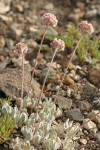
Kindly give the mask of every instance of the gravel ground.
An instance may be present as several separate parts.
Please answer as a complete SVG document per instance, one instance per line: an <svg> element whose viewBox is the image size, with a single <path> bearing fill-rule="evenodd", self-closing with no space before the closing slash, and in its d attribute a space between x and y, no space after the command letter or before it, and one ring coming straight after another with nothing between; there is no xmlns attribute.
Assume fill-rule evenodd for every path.
<svg viewBox="0 0 100 150"><path fill-rule="evenodd" d="M7 83L6 76L7 68L13 68L21 66L20 57L15 55L13 51L14 45L20 41L24 41L28 43L29 51L26 57L26 69L30 72L34 63L34 59L36 58L37 50L39 46L41 38L44 28L41 24L41 17L45 12L49 12L54 13L57 17L59 21L57 29L50 28L48 32L52 32L54 37L65 34L67 30L67 28L74 24L75 25L82 20L87 20L91 22L95 28L95 33L94 31L93 37L98 37L100 40L100 1L98 0L91 1L91 0L84 1L74 0L37 0L4 0L0 0L0 71L1 69L0 78L0 83L2 83L2 75L4 78L3 82L4 82L3 86L0 85L0 90L1 98L9 96L14 98L16 94L14 96L11 90L8 94L7 91L6 81ZM100 68L94 68L94 66L88 63L81 64L78 60L77 56L75 56L73 63L71 63L68 74L66 76L58 98L56 104L63 112L63 116L57 120L58 122L63 121L68 117L75 122L82 124L83 120L91 117L98 111L100 111ZM67 48L65 48L65 52L57 54L56 58L49 75L46 85L44 93L46 97L50 97L54 98L57 91L57 88L61 80L62 73L63 73L68 62L70 54L67 56ZM98 118L95 117L88 125L84 127L83 131L83 135L79 141L80 149L81 150L83 146L85 150L99 150L100 146L100 114ZM50 43L52 37L47 36L43 44L42 52L39 57L39 61L38 66L35 73L35 80L37 87L35 87L37 91L36 96L43 82L43 79L47 70L45 69L50 61L53 52L50 49ZM10 84L13 81L9 79ZM5 69L5 72L1 71ZM8 148L2 148L5 150ZM95 130L97 131L95 134Z"/></svg>

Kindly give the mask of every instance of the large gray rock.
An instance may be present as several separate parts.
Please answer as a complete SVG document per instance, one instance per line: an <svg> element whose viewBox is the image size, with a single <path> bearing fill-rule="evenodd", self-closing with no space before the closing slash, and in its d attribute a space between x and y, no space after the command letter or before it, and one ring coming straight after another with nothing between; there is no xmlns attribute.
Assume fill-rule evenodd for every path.
<svg viewBox="0 0 100 150"><path fill-rule="evenodd" d="M2 97L2 94L6 96L6 97L10 97L11 99L15 99L20 98L21 94L21 69L17 68L6 68L8 69L4 69L0 71L0 97ZM30 72L26 69L25 70L24 86L24 96L26 96L28 91L29 84L31 77L31 76ZM39 97L40 91L40 86L35 79L33 79L32 86L32 96L36 97L35 98Z"/></svg>
<svg viewBox="0 0 100 150"><path fill-rule="evenodd" d="M72 120L80 122L83 121L84 117L83 116L78 108L74 108L74 109L67 111L66 116Z"/></svg>
<svg viewBox="0 0 100 150"><path fill-rule="evenodd" d="M72 100L68 98L66 98L62 96L59 96L55 97L57 96L53 97L56 99L55 104L56 104L60 107L58 108L65 109L70 109L72 105Z"/></svg>

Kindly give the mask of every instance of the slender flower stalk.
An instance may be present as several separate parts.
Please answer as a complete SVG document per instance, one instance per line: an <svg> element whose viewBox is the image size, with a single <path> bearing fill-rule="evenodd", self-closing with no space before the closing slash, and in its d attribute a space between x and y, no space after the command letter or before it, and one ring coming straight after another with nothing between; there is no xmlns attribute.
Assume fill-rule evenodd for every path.
<svg viewBox="0 0 100 150"><path fill-rule="evenodd" d="M66 75L68 71L68 69L73 58L73 56L74 56L77 49L83 37L82 35L78 42L74 50L73 51L69 61L66 69L64 74L60 83L59 88L57 92L55 100L57 99L59 92L64 80Z"/></svg>
<svg viewBox="0 0 100 150"><path fill-rule="evenodd" d="M57 52L58 48L56 48L51 61L47 71L47 73L44 80L41 91L40 95L39 100L41 100L43 92L47 78L50 71L51 65L53 62L55 56Z"/></svg>
<svg viewBox="0 0 100 150"><path fill-rule="evenodd" d="M44 33L42 37L39 49L36 59L34 67L32 73L31 79L29 84L28 95L27 95L29 98L29 92L30 94L33 79L37 65L38 61L39 54L40 54L44 39L47 32L49 26L51 26L56 27L56 26L58 22L58 19L57 21L56 16L50 13L45 13L41 18L42 25L43 24L46 26L45 29Z"/></svg>
<svg viewBox="0 0 100 150"><path fill-rule="evenodd" d="M61 51L63 51L65 47L65 45L64 41L63 41L60 39L57 40L56 38L52 41L54 42L50 42L52 43L50 44L52 48L54 51L54 53L51 60L50 64L48 68L47 73L44 80L42 87L42 89L40 95L39 100L41 100L43 92L47 78L50 71L51 65L53 62L55 56L58 50Z"/></svg>
<svg viewBox="0 0 100 150"><path fill-rule="evenodd" d="M32 72L31 79L29 84L28 95L27 95L29 98L29 93L31 90L32 83L35 72L37 65L38 61L38 57L39 57L42 46L44 39L48 29L48 25L46 25L44 33L42 38L41 41L38 53L36 58L34 67Z"/></svg>
<svg viewBox="0 0 100 150"><path fill-rule="evenodd" d="M56 38L52 41L54 42L50 42L52 43L50 44L53 50L54 50L54 55L53 53L52 59L49 66L48 70L43 83L42 88L39 99L38 98L37 106L36 117L36 121L38 117L38 110L39 112L38 106L40 101L42 97L43 92L47 78L50 71L51 65L58 50L61 51L63 51L65 47L65 45L64 41L63 41L60 39L57 40Z"/></svg>
<svg viewBox="0 0 100 150"><path fill-rule="evenodd" d="M22 81L21 90L22 88L21 93L21 99L23 99L23 92L24 80L24 53L22 51Z"/></svg>
<svg viewBox="0 0 100 150"><path fill-rule="evenodd" d="M69 61L67 67L63 76L61 82L59 86L59 88L57 92L55 100L57 99L59 92L64 80L66 75L68 71L69 66L72 61L73 58L79 45L81 41L84 36L85 35L89 35L93 33L94 31L94 29L91 23L89 23L86 21L82 21L82 22L78 24L78 28L82 35L81 36L74 50L73 51Z"/></svg>
<svg viewBox="0 0 100 150"><path fill-rule="evenodd" d="M14 47L14 52L20 53L22 58L22 78L21 89L21 93L20 104L20 108L21 110L23 103L22 105L23 101L23 96L24 82L24 56L26 52L27 54L28 49L27 44L23 43L19 43L15 45L17 46Z"/></svg>
<svg viewBox="0 0 100 150"><path fill-rule="evenodd" d="M23 50L21 54L22 56L22 79L21 88L21 92L20 105L20 111L22 109L23 105L23 96L24 84L24 55Z"/></svg>

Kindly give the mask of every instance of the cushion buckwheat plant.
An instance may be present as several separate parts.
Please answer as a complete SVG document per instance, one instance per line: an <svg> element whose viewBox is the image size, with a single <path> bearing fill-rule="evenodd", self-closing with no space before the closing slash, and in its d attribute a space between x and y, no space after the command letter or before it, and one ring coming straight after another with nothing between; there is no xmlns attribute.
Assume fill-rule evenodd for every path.
<svg viewBox="0 0 100 150"><path fill-rule="evenodd" d="M66 122L61 125L59 124L54 124L55 120L59 115L60 110L56 108L56 105L52 102L51 98L50 100L46 99L46 101L42 102L41 103L41 108L39 112L38 113L38 117L39 118L35 119L37 114L36 113L32 113L29 115L28 116L27 107L34 108L35 108L36 102L36 100L34 99L25 99L24 102L24 109L20 111L16 106L13 108L9 105L7 103L2 106L2 114L5 116L7 114L11 115L14 120L16 124L16 127L20 127L21 129L21 133L23 134L23 138L18 137L12 140L11 143L11 148L15 150L34 150L41 147L42 148L46 150L56 150L60 148L61 148L64 150L67 148L70 150L74 149L75 145L75 143L74 141L78 138L77 134L80 130L80 128L79 124L75 124L67 118ZM63 139L62 137L63 135Z"/></svg>
<svg viewBox="0 0 100 150"><path fill-rule="evenodd" d="M58 21L56 18L56 16L50 13L46 13L42 16L41 21L45 26L45 30L43 36L41 40L40 46L35 63L34 67L32 71L32 76L29 84L28 95L25 99L23 96L24 74L24 63L22 60L22 89L21 98L22 102L19 109L17 105L15 105L15 107L10 106L7 102L3 105L1 110L1 114L5 119L5 116L10 116L11 121L15 123L13 128L11 125L11 132L15 126L16 129L20 129L20 133L16 138L12 137L10 141L10 148L14 150L35 150L39 149L48 150L74 150L76 145L76 140L80 138L81 131L81 127L78 123L74 123L67 118L66 118L65 122L62 122L61 124L57 122L57 118L62 116L62 110L58 107L56 107L56 106L52 99L49 99L45 98L44 101L41 101L44 87L50 70L50 68L48 68L47 74L44 80L44 81L39 99L31 98L30 98L29 94L31 87L32 82L37 64L38 57L40 53L44 39L45 36L48 28L48 26L56 27ZM65 76L75 53L84 35L88 35L93 33L94 31L92 24L91 24L86 21L82 21L78 26L79 30L82 34L82 35L73 51L68 64L65 72L60 83L58 93L57 91L56 99L58 95L60 88L62 85ZM54 52L50 63L52 64L53 61L57 51L63 51L65 48L65 44L63 40L55 38L50 44ZM26 44L24 43L18 43L15 47L15 51L19 52L20 53L21 52L23 58L28 49ZM31 110L31 112L28 111ZM2 136L3 132L1 135ZM7 138L8 140L8 135Z"/></svg>

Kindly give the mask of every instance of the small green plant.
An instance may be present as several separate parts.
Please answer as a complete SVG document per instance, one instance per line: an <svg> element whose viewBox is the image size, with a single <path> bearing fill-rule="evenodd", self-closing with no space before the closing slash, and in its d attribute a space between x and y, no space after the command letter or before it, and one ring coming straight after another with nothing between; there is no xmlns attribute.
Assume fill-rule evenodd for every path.
<svg viewBox="0 0 100 150"><path fill-rule="evenodd" d="M71 36L67 36L65 35L60 38L65 42L65 44L67 49L71 49L72 50L74 46L75 42Z"/></svg>
<svg viewBox="0 0 100 150"><path fill-rule="evenodd" d="M7 140L8 140L9 136L10 138L11 133L13 133L15 126L15 122L9 114L5 114L7 115L0 116L0 144L1 144Z"/></svg>
<svg viewBox="0 0 100 150"><path fill-rule="evenodd" d="M92 58L96 58L96 59L100 60L100 40L96 38L92 39L94 40L89 40L89 44L88 42L89 47L87 48L90 50L88 50L91 55Z"/></svg>
<svg viewBox="0 0 100 150"><path fill-rule="evenodd" d="M99 40L95 38L92 40L90 39L86 36L85 35L77 50L78 57L80 62L84 62L88 57L89 56L92 58L99 60L100 60L100 50L99 52L100 45L100 41Z"/></svg>
<svg viewBox="0 0 100 150"><path fill-rule="evenodd" d="M88 36L84 36L83 39L79 45L77 50L78 58L80 62L84 62L86 59L88 55L88 49L87 51L89 39Z"/></svg>
<svg viewBox="0 0 100 150"><path fill-rule="evenodd" d="M66 48L71 50L71 52L74 47L76 42L75 41L79 39L81 35L78 31L76 27L73 25L67 29L67 31L66 35L61 36L61 39L64 40L66 47Z"/></svg>
<svg viewBox="0 0 100 150"><path fill-rule="evenodd" d="M4 114L1 113L0 115L0 144L1 144L7 140L8 140L8 139L13 132L15 127L15 122L13 118L12 120L12 116L8 113ZM2 100L1 98L0 103L0 112L3 112L2 111L3 106L7 103L9 105L11 105L11 100L10 99ZM10 109L8 108L9 113L10 112Z"/></svg>
<svg viewBox="0 0 100 150"><path fill-rule="evenodd" d="M73 25L67 29L68 35L68 36L73 38L73 40L76 39L78 40L79 39L81 35L79 31L78 33L77 27Z"/></svg>
<svg viewBox="0 0 100 150"><path fill-rule="evenodd" d="M100 60L100 49L99 51L100 47L100 40L96 39L98 38L89 39L88 36L84 36L80 44L77 49L77 52L78 58L80 62L84 62L89 56L94 59ZM74 47L76 43L75 41L76 41L80 38L81 34L80 34L75 26L71 26L71 27L67 29L67 33L66 34L68 35L64 35L60 38L64 40L67 50L68 48L71 52Z"/></svg>

